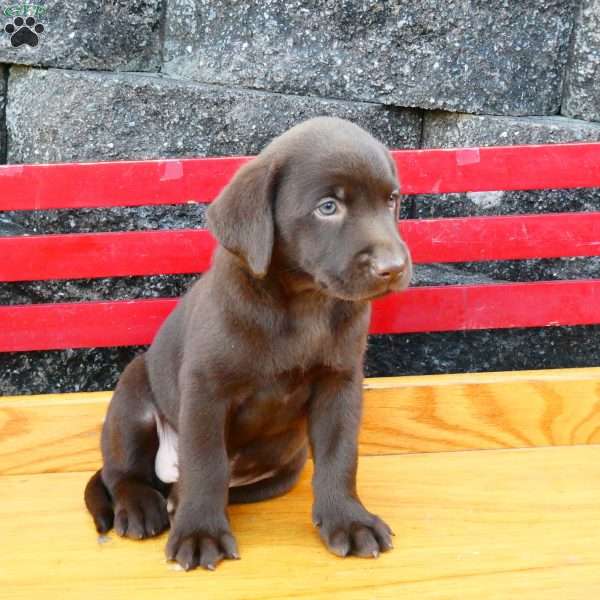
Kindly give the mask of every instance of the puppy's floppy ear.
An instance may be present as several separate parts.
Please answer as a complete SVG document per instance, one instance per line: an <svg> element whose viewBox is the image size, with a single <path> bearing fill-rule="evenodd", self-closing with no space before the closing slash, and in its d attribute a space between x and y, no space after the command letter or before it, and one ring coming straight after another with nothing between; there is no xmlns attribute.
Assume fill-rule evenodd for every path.
<svg viewBox="0 0 600 600"><path fill-rule="evenodd" d="M222 246L244 260L255 277L264 277L267 273L271 258L274 240L273 202L276 191L277 167L273 162L260 156L241 168L230 182L208 209L207 216L209 227Z"/></svg>

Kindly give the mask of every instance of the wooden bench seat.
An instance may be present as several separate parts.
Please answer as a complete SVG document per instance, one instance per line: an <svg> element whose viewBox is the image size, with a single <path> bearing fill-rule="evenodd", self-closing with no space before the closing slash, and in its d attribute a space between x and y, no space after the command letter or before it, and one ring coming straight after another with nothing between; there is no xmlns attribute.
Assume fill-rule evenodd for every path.
<svg viewBox="0 0 600 600"><path fill-rule="evenodd" d="M253 599L305 597L462 599L590 600L600 595L600 445L593 445L600 435L600 368L547 371L373 379L366 382L365 425L362 436L359 487L365 502L389 522L396 531L395 550L374 561L335 558L326 551L310 523L310 463L298 487L285 497L254 505L232 507L231 514L243 560L224 564L215 572L183 573L164 561L164 537L139 543L111 535L101 544L83 505L82 490L91 471L99 466L98 433L109 393L55 395L2 399L0 411L0 506L1 598L147 599L176 593L175 598L240 598Z"/></svg>
<svg viewBox="0 0 600 600"><path fill-rule="evenodd" d="M600 368L404 377L369 378L365 382L365 401L360 450L362 455L386 455L408 453L536 447L600 443ZM101 426L111 392L97 392L3 398L0 403L0 475L12 475L96 470L100 462L99 439Z"/></svg>

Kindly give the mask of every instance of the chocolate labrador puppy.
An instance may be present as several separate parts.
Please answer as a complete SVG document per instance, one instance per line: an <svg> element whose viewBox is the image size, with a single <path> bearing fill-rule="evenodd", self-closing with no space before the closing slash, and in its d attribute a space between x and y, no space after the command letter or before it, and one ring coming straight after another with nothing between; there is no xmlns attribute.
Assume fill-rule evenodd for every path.
<svg viewBox="0 0 600 600"><path fill-rule="evenodd" d="M99 533L114 527L119 535L137 539L157 535L169 527L168 503L173 516L165 555L187 570L200 566L213 570L222 558L239 558L227 513L227 503L255 502L285 493L296 483L311 447L314 462L314 494L313 519L325 544L334 554L374 557L392 547L390 527L363 506L356 491L357 445L362 399L363 360L370 316L370 300L407 287L412 269L408 250L397 232L398 181L394 164L386 148L358 126L340 119L321 117L300 124L274 140L258 157L242 167L208 210L208 223L219 243L211 268L188 292L162 326L148 351L131 362L122 375L111 400L102 434L103 468L89 481L84 497Z"/></svg>

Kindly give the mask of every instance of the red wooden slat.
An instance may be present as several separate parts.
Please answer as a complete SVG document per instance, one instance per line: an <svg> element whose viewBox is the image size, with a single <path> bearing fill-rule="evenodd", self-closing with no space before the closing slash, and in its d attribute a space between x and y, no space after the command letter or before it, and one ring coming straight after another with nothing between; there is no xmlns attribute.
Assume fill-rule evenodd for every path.
<svg viewBox="0 0 600 600"><path fill-rule="evenodd" d="M225 157L221 158L181 159L87 163L73 163L30 165L12 165L0 166L0 210L17 210L154 205L159 204L181 204L189 202L207 202L212 201L241 165L250 160L250 157Z"/></svg>
<svg viewBox="0 0 600 600"><path fill-rule="evenodd" d="M0 281L17 281L85 278L116 276L204 272L208 268L215 242L208 231L199 230L135 232L60 235L0 238ZM405 221L399 227L411 249L415 263L480 261L600 255L600 212L498 217L464 218Z"/></svg>
<svg viewBox="0 0 600 600"><path fill-rule="evenodd" d="M448 149L420 150L396 153L395 157L403 182L402 191L407 194L428 193L444 193L476 191L541 189L595 187L600 186L600 142L577 144L541 145Z"/></svg>
<svg viewBox="0 0 600 600"><path fill-rule="evenodd" d="M600 255L600 212L488 217L476 217L402 221L400 229L410 248L415 263L484 261L493 260L513 260L535 258L582 257Z"/></svg>
<svg viewBox="0 0 600 600"><path fill-rule="evenodd" d="M176 305L176 298L145 300L44 304L17 306L0 306L0 352L77 348L141 345L149 343L160 325Z"/></svg>
<svg viewBox="0 0 600 600"><path fill-rule="evenodd" d="M600 280L517 283L496 285L413 288L402 294L393 295L375 302L371 333L405 333L521 327L564 326L600 323ZM16 351L146 344L151 341L159 325L176 303L174 299L123 301L0 307L0 352Z"/></svg>
<svg viewBox="0 0 600 600"><path fill-rule="evenodd" d="M171 231L157 231L53 235L0 238L0 281L16 281L90 278L118 276L187 273L200 273L208 268L216 242L207 230L175 230Z"/></svg>
<svg viewBox="0 0 600 600"><path fill-rule="evenodd" d="M414 288L407 293L389 296L375 302L371 327L371 333L407 333L523 327L568 326L600 323L600 280L583 280L487 285L432 287Z"/></svg>
<svg viewBox="0 0 600 600"><path fill-rule="evenodd" d="M134 206L149 204L178 204L191 201L210 202L248 157L221 158L41 165L9 165L0 167L0 180L2 187L0 210L20 210L89 207ZM595 187L600 186L600 143L491 147L477 149L405 150L393 152L401 175L403 194L471 191Z"/></svg>

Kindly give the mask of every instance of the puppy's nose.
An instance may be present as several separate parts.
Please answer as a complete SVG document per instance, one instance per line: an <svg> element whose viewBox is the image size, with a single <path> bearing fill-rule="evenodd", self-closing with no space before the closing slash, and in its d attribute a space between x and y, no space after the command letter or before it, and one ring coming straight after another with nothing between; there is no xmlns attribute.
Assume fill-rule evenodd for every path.
<svg viewBox="0 0 600 600"><path fill-rule="evenodd" d="M379 278L386 280L394 280L399 278L404 272L408 263L405 258L400 256L394 256L376 260L374 261L373 268L374 274Z"/></svg>

